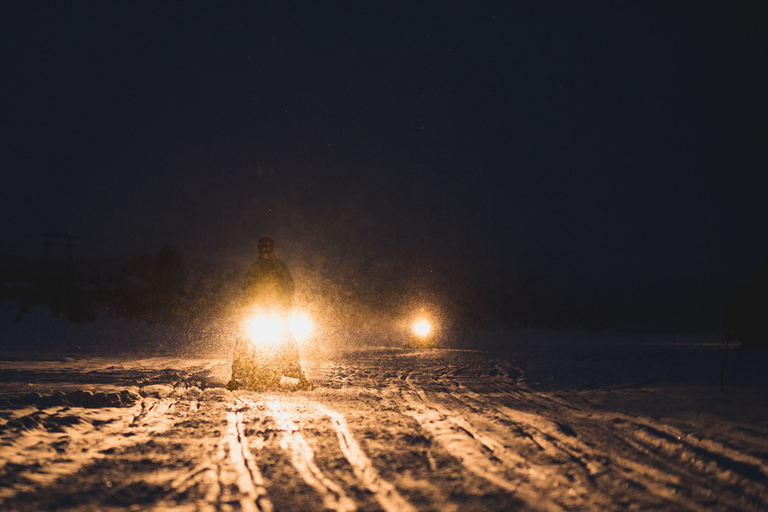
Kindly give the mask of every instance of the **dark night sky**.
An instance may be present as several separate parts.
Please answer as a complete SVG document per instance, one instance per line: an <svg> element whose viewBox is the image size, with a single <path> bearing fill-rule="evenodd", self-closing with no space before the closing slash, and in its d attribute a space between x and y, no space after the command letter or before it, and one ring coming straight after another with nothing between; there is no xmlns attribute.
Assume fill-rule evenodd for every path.
<svg viewBox="0 0 768 512"><path fill-rule="evenodd" d="M768 161L768 11L761 2L531 2L475 3L268 2L247 4L130 2L59 4L26 1L0 7L3 107L0 203L3 256L38 255L47 226L80 235L75 256L137 254L169 241L191 257L248 263L259 235L272 234L289 265L325 265L370 288L399 282L440 283L441 289L462 293L464 282L521 305L526 301L555 303L612 302L631 307L638 301L710 314L719 295L754 272L768 254L765 172Z"/></svg>

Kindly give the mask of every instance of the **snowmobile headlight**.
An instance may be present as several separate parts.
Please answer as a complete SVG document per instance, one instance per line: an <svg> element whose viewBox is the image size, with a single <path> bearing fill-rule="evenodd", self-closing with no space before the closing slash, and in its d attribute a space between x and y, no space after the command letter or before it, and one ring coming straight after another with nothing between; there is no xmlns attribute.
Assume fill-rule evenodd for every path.
<svg viewBox="0 0 768 512"><path fill-rule="evenodd" d="M420 338L425 338L429 337L432 333L432 324L427 320L422 318L415 321L412 326L412 330L415 335Z"/></svg>
<svg viewBox="0 0 768 512"><path fill-rule="evenodd" d="M276 345L280 343L283 333L283 326L279 317L275 315L257 315L246 320L246 331L252 343L259 345Z"/></svg>
<svg viewBox="0 0 768 512"><path fill-rule="evenodd" d="M306 342L311 335L314 328L312 320L304 311L297 311L292 313L289 319L289 328L293 337L297 342L302 343Z"/></svg>

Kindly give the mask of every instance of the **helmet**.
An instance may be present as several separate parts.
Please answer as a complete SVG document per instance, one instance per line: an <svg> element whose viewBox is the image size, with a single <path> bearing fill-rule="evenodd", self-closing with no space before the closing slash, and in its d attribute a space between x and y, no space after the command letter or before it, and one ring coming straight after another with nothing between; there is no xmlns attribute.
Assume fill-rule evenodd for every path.
<svg viewBox="0 0 768 512"><path fill-rule="evenodd" d="M268 237L262 237L258 242L258 250L259 254L266 254L271 253L275 251L275 244L274 240Z"/></svg>

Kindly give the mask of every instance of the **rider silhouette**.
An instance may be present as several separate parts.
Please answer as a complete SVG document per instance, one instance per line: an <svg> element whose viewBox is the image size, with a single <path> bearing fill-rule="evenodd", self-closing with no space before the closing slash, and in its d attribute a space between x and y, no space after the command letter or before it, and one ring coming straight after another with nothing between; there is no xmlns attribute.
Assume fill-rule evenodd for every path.
<svg viewBox="0 0 768 512"><path fill-rule="evenodd" d="M245 286L248 304L260 308L279 308L283 311L279 314L285 315L293 304L294 288L294 281L285 264L275 256L275 243L270 237L262 237L258 243L259 259L248 269ZM290 336L282 341L278 352L269 357L269 363L260 362L245 338L241 336L236 339L233 356L232 376L226 387L230 390L241 389L240 379L247 381L260 381L262 385L267 385L269 376L276 370L277 376L284 375L299 379L298 387L300 389L308 389L310 385L301 369L299 352L295 342ZM268 375L259 373L264 369L263 363L273 367L267 372L273 372Z"/></svg>
<svg viewBox="0 0 768 512"><path fill-rule="evenodd" d="M248 269L245 287L249 302L254 305L265 306L281 306L287 309L292 306L294 293L294 281L286 265L275 256L275 242L270 237L264 237L259 240L258 245L259 259Z"/></svg>

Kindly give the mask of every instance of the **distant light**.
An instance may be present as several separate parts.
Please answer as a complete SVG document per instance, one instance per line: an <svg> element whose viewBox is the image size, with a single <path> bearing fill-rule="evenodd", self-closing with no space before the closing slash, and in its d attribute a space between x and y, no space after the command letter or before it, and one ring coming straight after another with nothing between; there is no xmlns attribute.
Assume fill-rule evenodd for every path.
<svg viewBox="0 0 768 512"><path fill-rule="evenodd" d="M424 319L418 319L413 325L413 330L416 335L423 338L429 336L432 330L432 326L431 326L430 322Z"/></svg>

